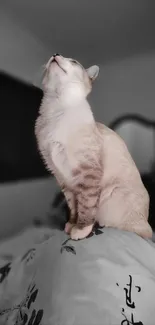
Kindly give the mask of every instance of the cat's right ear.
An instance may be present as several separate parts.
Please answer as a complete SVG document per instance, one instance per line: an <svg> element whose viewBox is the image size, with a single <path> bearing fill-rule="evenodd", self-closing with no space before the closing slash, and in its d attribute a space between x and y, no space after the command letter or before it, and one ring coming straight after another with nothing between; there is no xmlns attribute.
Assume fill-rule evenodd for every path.
<svg viewBox="0 0 155 325"><path fill-rule="evenodd" d="M96 65L91 66L90 68L86 69L88 75L92 82L94 82L97 77L99 73L99 67Z"/></svg>

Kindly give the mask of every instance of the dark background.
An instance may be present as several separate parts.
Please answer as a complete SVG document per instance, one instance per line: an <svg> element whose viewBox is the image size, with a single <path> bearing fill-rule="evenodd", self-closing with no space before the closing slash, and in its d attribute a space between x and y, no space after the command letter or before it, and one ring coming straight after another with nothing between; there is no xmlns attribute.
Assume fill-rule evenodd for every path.
<svg viewBox="0 0 155 325"><path fill-rule="evenodd" d="M36 139L34 133L34 127L42 97L42 90L5 73L0 73L1 104L0 117L0 182L7 182L33 178L43 177L48 174L45 169L37 149Z"/></svg>

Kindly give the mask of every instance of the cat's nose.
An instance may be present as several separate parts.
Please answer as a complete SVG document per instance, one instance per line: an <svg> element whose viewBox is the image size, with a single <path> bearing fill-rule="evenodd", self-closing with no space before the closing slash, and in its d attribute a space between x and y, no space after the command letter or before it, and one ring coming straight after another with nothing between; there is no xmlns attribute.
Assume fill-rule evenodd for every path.
<svg viewBox="0 0 155 325"><path fill-rule="evenodd" d="M53 57L60 56L60 55L61 54L57 53L53 55Z"/></svg>

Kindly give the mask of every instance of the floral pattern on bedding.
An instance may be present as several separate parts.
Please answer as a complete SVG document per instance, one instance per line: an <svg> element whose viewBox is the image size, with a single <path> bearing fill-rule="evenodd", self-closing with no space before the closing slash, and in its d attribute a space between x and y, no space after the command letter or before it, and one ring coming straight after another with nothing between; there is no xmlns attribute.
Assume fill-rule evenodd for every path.
<svg viewBox="0 0 155 325"><path fill-rule="evenodd" d="M36 310L33 305L37 298L39 290L36 286L35 281L35 273L33 270L31 276L28 276L26 283L28 284L26 289L21 285L24 280L26 274L24 268L29 265L34 263L35 254L36 250L33 248L27 252L20 258L15 259L12 263L10 262L1 267L0 268L0 295L3 301L3 308L0 302L0 324L19 325L37 325L41 324L44 312L43 309ZM12 281L17 282L15 287L11 289L12 285ZM6 297L9 295L11 297ZM32 309L30 313L30 308Z"/></svg>
<svg viewBox="0 0 155 325"><path fill-rule="evenodd" d="M49 315L47 315L50 308L50 301L46 296L46 302L43 300L46 295L44 289L44 285L49 286L47 282L50 276L52 281L52 268L48 272L48 276L46 280L47 269L44 265L46 248L46 243L49 243L50 239L44 240L44 242L29 250L24 254L6 263L0 267L0 325L54 325L58 325L59 321L47 321ZM118 325L146 325L142 318L142 313L137 312L137 304L139 307L139 299L141 299L141 295L145 296L145 290L139 276L138 280L134 273L130 272L126 270L120 275L114 276L117 281L111 281L108 288L109 292L105 290L105 296L110 293L113 301L115 295L116 304L118 303L116 320L120 319ZM103 239L105 230L97 226L95 226L91 234L85 239L77 242L73 241L69 238L63 240L63 235L59 243L53 251L53 261L57 260L57 261L61 260L64 266L64 273L68 272L66 268L67 261L71 261L71 265L79 260L78 265L81 258L82 263L85 263L85 258L87 261L88 255L82 257L85 247L89 247L93 240L98 242L98 238ZM102 272L106 271L107 262L106 261ZM109 308L113 315L112 306L109 301ZM52 297L52 284L51 283L50 293ZM47 244L47 250L50 250L50 244ZM92 266L94 265L91 257L90 259ZM56 263L51 261L51 266ZM109 272L113 272L112 267ZM111 277L112 280L112 274L108 273ZM39 273L42 267L42 273ZM88 253L89 254L91 251L91 247ZM41 276L43 278L38 281ZM63 324L62 320L59 324ZM41 249L44 245L44 250ZM98 288L94 287L96 291ZM56 240L57 236L53 239ZM105 325L111 324L110 322ZM49 255L47 254L47 260ZM80 281L77 285L79 286ZM149 323L148 325L153 325Z"/></svg>

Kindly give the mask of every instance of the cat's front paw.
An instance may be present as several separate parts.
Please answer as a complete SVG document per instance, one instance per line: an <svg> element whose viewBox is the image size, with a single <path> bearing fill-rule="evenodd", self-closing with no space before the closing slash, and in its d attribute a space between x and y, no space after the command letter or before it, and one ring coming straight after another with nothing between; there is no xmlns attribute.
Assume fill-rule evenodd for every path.
<svg viewBox="0 0 155 325"><path fill-rule="evenodd" d="M86 238L91 232L93 227L93 225L90 225L85 227L81 229L80 230L77 226L73 226L70 233L70 236L72 240L78 240Z"/></svg>
<svg viewBox="0 0 155 325"><path fill-rule="evenodd" d="M74 224L72 224L69 222L68 221L65 225L65 229L64 229L67 234L70 234L71 231L74 226Z"/></svg>

